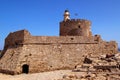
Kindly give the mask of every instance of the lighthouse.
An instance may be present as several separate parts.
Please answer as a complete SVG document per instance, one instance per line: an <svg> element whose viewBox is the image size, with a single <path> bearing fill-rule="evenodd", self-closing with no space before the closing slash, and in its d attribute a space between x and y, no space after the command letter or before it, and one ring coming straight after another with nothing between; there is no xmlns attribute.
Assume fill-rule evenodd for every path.
<svg viewBox="0 0 120 80"><path fill-rule="evenodd" d="M65 10L64 15L64 21L70 20L70 14L68 10Z"/></svg>

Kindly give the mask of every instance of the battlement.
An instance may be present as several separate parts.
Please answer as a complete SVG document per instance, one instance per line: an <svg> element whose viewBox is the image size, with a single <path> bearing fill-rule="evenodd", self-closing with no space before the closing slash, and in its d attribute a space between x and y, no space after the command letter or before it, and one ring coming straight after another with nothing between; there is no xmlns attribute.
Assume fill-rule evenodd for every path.
<svg viewBox="0 0 120 80"><path fill-rule="evenodd" d="M16 45L20 43L23 43L25 39L26 38L30 36L30 33L26 30L19 30L21 31L11 32L5 40L5 48L6 48L11 45L12 46Z"/></svg>
<svg viewBox="0 0 120 80"><path fill-rule="evenodd" d="M91 22L89 20L81 19L70 19L70 20L59 22L62 23L79 23L91 25Z"/></svg>

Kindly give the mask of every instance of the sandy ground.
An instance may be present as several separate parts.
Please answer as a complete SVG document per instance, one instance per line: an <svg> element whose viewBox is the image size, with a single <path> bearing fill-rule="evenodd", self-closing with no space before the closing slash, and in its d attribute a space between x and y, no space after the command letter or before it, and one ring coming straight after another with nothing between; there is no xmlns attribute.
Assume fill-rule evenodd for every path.
<svg viewBox="0 0 120 80"><path fill-rule="evenodd" d="M8 75L0 73L0 80L53 80L60 79L64 76L63 75L71 73L71 70L60 70L56 71L46 72L41 73L27 74L13 75Z"/></svg>

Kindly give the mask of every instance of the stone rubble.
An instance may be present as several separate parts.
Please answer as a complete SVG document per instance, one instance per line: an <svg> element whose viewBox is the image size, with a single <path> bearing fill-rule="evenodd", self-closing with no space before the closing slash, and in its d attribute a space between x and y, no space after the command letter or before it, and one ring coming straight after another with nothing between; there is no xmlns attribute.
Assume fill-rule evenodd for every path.
<svg viewBox="0 0 120 80"><path fill-rule="evenodd" d="M70 74L65 74L62 79L57 79L60 80L120 80L120 61L119 63L120 59L120 53L117 53L119 54L115 54L114 56L107 57L107 55L102 55L98 57L94 57L94 59L92 56L86 59L86 58L84 59L83 64L84 65L77 65L74 70L71 71L74 73ZM86 63L89 62L91 63Z"/></svg>

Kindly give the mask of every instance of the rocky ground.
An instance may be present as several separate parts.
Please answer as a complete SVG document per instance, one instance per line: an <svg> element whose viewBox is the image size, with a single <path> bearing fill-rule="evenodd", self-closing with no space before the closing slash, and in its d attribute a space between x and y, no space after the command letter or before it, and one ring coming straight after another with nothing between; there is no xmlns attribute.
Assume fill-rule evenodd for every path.
<svg viewBox="0 0 120 80"><path fill-rule="evenodd" d="M47 72L37 73L32 74L28 74L12 75L8 75L0 73L0 80L120 80L120 53L116 54L114 54L102 55L98 57L93 56L87 57L85 57L85 58L82 65L78 65L74 68L76 69L70 70L59 70Z"/></svg>
<svg viewBox="0 0 120 80"><path fill-rule="evenodd" d="M93 73L79 72L75 72L71 70L56 70L58 71L45 72L41 73L27 74L13 75L0 74L0 80L120 80L120 76L118 75L112 75L105 73L100 72L102 73Z"/></svg>
<svg viewBox="0 0 120 80"><path fill-rule="evenodd" d="M0 80L53 80L62 79L62 77L66 74L72 73L71 72L71 70L59 70L57 71L46 72L40 73L26 74L14 75L10 75L2 74L1 72L0 76Z"/></svg>

